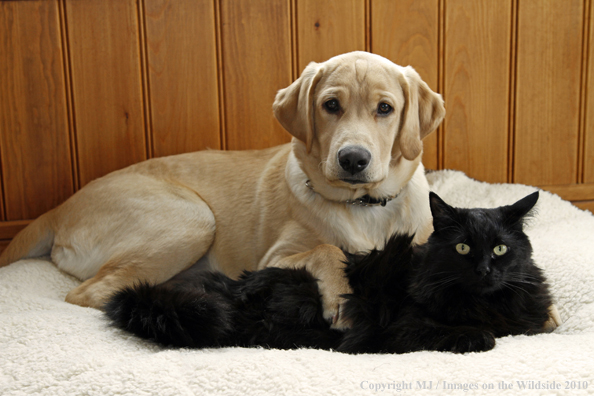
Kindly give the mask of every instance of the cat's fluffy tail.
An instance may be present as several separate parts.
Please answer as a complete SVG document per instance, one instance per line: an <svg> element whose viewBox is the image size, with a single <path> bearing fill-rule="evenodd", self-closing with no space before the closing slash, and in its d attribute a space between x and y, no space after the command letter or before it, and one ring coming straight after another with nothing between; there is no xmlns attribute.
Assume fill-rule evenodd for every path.
<svg viewBox="0 0 594 396"><path fill-rule="evenodd" d="M104 307L107 315L114 326L132 333L139 337L151 340L166 345L201 348L220 346L222 341L232 332L233 327L231 302L226 300L222 295L215 293L207 293L201 290L191 289L175 289L161 285L153 286L146 284L140 284L122 290L116 293Z"/></svg>

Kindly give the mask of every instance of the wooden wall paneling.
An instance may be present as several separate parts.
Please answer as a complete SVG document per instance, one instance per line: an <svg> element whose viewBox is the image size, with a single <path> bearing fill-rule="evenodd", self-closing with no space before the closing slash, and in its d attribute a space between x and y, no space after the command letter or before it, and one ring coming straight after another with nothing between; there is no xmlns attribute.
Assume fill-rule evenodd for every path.
<svg viewBox="0 0 594 396"><path fill-rule="evenodd" d="M79 178L81 187L90 181L115 170L146 159L146 145L139 35L139 25L137 4L135 0L66 0L66 15L70 48L73 98L79 166Z"/></svg>
<svg viewBox="0 0 594 396"><path fill-rule="evenodd" d="M591 200L587 201L579 201L573 202L571 203L583 210L586 210L592 212L590 213L594 213L594 200Z"/></svg>
<svg viewBox="0 0 594 396"><path fill-rule="evenodd" d="M0 254L6 249L9 244L11 240L0 240Z"/></svg>
<svg viewBox="0 0 594 396"><path fill-rule="evenodd" d="M0 146L6 210L6 220L31 219L58 205L74 192L70 150L68 117L58 1L0 2L0 92Z"/></svg>
<svg viewBox="0 0 594 396"><path fill-rule="evenodd" d="M510 56L512 0L491 1L487 0L465 0L467 1L446 2L445 51L444 67L445 91L447 98L447 113L444 122L444 168L462 170L470 177L489 182L507 182L508 151Z"/></svg>
<svg viewBox="0 0 594 396"><path fill-rule="evenodd" d="M145 0L135 0L136 4L138 35L140 70L139 70L143 103L144 140L145 146L145 158L149 159L154 157L153 142L153 133L152 126L150 92L149 87L147 43L147 34L146 11Z"/></svg>
<svg viewBox="0 0 594 396"><path fill-rule="evenodd" d="M558 195L562 198L569 201L584 201L589 200L594 198L594 183L588 183L586 184L580 184L558 185L544 185L539 187L543 189Z"/></svg>
<svg viewBox="0 0 594 396"><path fill-rule="evenodd" d="M297 22L298 68L300 73L311 61L321 62L340 54L359 50L364 51L366 38L365 0L331 0L327 1L311 0L298 0L296 10Z"/></svg>
<svg viewBox="0 0 594 396"><path fill-rule="evenodd" d="M4 240L9 239L15 236L19 232L31 223L34 220L19 220L15 221L9 221L0 223L0 240Z"/></svg>
<svg viewBox="0 0 594 396"><path fill-rule="evenodd" d="M435 92L439 92L438 88L439 40L438 36L439 16L439 5L438 0L405 0L401 1L383 0L371 0L371 51L389 59L395 63L404 66L411 65ZM426 168L438 169L438 134L435 132L424 139L424 147L423 162ZM449 105L446 101L446 111Z"/></svg>
<svg viewBox="0 0 594 396"><path fill-rule="evenodd" d="M16 235L34 220L17 220L15 221L6 221L0 222L0 255L2 252Z"/></svg>
<svg viewBox="0 0 594 396"><path fill-rule="evenodd" d="M594 50L591 48L594 44L594 5L590 3L589 14L589 34L588 47L583 55L588 56L586 72L584 84L585 92L585 104L584 126L583 131L584 135L582 143L583 145L583 183L594 183Z"/></svg>
<svg viewBox="0 0 594 396"><path fill-rule="evenodd" d="M571 184L577 182L577 169L580 85L582 48L583 0L523 0L519 2L518 17L516 97L515 102L515 119L514 182L537 185Z"/></svg>
<svg viewBox="0 0 594 396"><path fill-rule="evenodd" d="M145 9L148 65L154 156L161 156L205 149L221 149L218 93L216 33L214 2L210 0L145 0Z"/></svg>
<svg viewBox="0 0 594 396"><path fill-rule="evenodd" d="M220 10L224 90L226 145L226 149L259 149L289 142L291 138L275 119L272 112L272 105L277 91L288 86L292 81L291 36L291 20L289 0L278 0L273 2L266 0L240 1L230 0L221 0Z"/></svg>

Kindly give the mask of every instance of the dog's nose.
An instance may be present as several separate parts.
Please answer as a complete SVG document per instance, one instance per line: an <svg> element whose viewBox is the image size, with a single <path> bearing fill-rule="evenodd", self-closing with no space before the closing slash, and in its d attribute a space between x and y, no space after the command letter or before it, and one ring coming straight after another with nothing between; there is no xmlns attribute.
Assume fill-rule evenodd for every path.
<svg viewBox="0 0 594 396"><path fill-rule="evenodd" d="M348 146L338 151L338 160L341 167L346 171L353 175L362 171L367 167L371 159L371 153L364 148L356 146Z"/></svg>

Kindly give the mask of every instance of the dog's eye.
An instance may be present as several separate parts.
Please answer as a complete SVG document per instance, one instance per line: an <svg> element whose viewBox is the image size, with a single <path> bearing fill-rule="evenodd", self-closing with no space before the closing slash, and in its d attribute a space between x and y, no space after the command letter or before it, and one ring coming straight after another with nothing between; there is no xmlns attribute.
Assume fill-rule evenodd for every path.
<svg viewBox="0 0 594 396"><path fill-rule="evenodd" d="M393 110L392 106L384 102L383 102L378 105L377 113L381 115L386 115L390 114Z"/></svg>
<svg viewBox="0 0 594 396"><path fill-rule="evenodd" d="M340 109L340 105L337 99L331 99L327 101L324 104L325 109L330 113L337 113Z"/></svg>

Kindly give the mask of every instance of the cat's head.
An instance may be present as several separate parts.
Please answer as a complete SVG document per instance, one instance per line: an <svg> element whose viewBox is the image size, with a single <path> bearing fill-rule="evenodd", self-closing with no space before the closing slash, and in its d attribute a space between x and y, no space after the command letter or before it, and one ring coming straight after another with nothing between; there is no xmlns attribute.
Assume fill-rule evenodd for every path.
<svg viewBox="0 0 594 396"><path fill-rule="evenodd" d="M531 262L532 249L528 238L523 231L524 221L538 200L539 193L535 192L511 205L490 209L475 208L471 209L456 208L446 204L436 193L430 193L430 204L433 217L434 232L431 236L428 243L427 261L432 263L427 269L434 282L443 281L443 285L459 288L475 294L487 294L508 286L515 279L522 275L523 268Z"/></svg>

